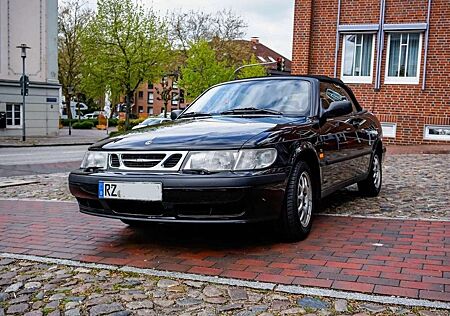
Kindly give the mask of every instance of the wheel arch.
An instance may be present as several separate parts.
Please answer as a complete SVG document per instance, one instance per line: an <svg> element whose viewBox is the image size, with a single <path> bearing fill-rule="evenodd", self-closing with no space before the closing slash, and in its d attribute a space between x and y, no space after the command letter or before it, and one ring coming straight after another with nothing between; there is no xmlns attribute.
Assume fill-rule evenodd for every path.
<svg viewBox="0 0 450 316"><path fill-rule="evenodd" d="M318 155L313 145L309 143L303 143L295 152L291 159L291 163L293 166L300 161L304 161L308 165L311 170L314 182L317 188L315 195L316 199L320 198L321 194L321 189L322 177Z"/></svg>

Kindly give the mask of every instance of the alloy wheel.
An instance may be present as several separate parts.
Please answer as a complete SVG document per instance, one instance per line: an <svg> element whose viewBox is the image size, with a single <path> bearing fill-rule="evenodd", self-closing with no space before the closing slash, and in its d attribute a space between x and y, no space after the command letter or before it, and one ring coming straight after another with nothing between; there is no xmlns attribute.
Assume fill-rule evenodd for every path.
<svg viewBox="0 0 450 316"><path fill-rule="evenodd" d="M378 155L376 155L374 156L373 165L373 169L372 167L373 175L373 182L375 186L378 189L380 187L381 183L381 166L379 160Z"/></svg>
<svg viewBox="0 0 450 316"><path fill-rule="evenodd" d="M312 211L312 189L310 177L308 173L304 171L299 178L297 190L297 198L298 214L300 222L303 227L307 227L311 219Z"/></svg>

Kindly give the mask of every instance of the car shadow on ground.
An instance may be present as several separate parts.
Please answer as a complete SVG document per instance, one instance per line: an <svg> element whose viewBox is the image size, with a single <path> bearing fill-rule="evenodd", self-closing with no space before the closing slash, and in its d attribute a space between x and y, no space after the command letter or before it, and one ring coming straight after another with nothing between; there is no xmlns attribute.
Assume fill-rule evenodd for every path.
<svg viewBox="0 0 450 316"><path fill-rule="evenodd" d="M282 243L291 242L283 238L282 230L279 226L279 222L266 222L268 223L245 224L154 224L143 224L136 227L126 227L127 233L123 235L120 244L130 244L143 246L148 245L167 247L177 247L195 249L211 249L215 250L240 249L255 247L262 247ZM325 212L329 209L356 199L361 198L357 191L344 189L331 195L322 201L317 209L317 213ZM308 238L314 238L314 233L319 222L329 220L329 218L316 216L313 225L311 233Z"/></svg>

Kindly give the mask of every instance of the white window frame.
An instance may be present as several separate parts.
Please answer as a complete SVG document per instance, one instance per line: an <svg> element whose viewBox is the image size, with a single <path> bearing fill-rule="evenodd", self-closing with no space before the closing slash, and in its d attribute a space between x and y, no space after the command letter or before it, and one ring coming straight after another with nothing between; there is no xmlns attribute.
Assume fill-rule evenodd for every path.
<svg viewBox="0 0 450 316"><path fill-rule="evenodd" d="M147 104L154 104L154 97L154 93L155 92L149 91L147 95ZM150 95L152 95L153 97L152 99L150 99Z"/></svg>
<svg viewBox="0 0 450 316"><path fill-rule="evenodd" d="M424 140L437 140L450 141L450 135L437 135L429 134L429 129L432 128L446 128L450 129L450 125L433 125L429 124L424 126Z"/></svg>
<svg viewBox="0 0 450 316"><path fill-rule="evenodd" d="M388 138L396 138L397 127L397 123L387 122L381 122L381 125L383 133L383 137ZM386 132L386 129L391 129L392 131L392 133L390 133Z"/></svg>
<svg viewBox="0 0 450 316"><path fill-rule="evenodd" d="M388 36L387 45L386 59L385 70L385 75L384 84L419 84L420 79L422 50L423 32L405 31L400 32L389 32ZM405 77L389 76L390 49L391 43L391 35L394 33L408 34L415 33L419 33L419 41L418 56L417 69L417 73L415 77ZM408 61L408 49L406 52L406 65ZM408 39L407 45L409 42L409 37Z"/></svg>
<svg viewBox="0 0 450 316"><path fill-rule="evenodd" d="M7 123L6 128L9 129L18 129L22 128L23 120L23 108L22 104L14 103L7 103L6 105L6 109L5 114L7 111L7 107L10 106L8 105L13 106L12 115L12 119L13 125L8 125ZM20 106L20 123L21 124L17 125L14 124L15 120L15 115L14 106L15 106L18 105Z"/></svg>
<svg viewBox="0 0 450 316"><path fill-rule="evenodd" d="M369 83L369 84L373 82L373 74L375 54L375 43L376 39L374 33L365 33L357 32L355 33L344 33L343 38L341 64L341 80L345 83ZM370 70L370 76L348 76L344 75L344 69L346 44L346 37L354 35L372 35L371 61ZM362 48L361 50L361 63L362 61ZM354 59L356 55L355 53Z"/></svg>

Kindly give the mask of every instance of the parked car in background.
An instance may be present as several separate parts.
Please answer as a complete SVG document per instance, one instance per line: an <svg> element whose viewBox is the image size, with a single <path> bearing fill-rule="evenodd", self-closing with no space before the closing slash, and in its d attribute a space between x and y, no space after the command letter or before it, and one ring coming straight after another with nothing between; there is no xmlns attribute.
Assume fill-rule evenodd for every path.
<svg viewBox="0 0 450 316"><path fill-rule="evenodd" d="M94 111L94 112L86 114L81 118L83 119L97 119L102 112L100 111Z"/></svg>
<svg viewBox="0 0 450 316"><path fill-rule="evenodd" d="M77 198L81 212L93 215L119 219L132 226L143 222L174 223L245 223L272 220L281 226L281 232L290 240L304 239L311 230L314 211L319 200L344 187L357 183L360 193L366 196L377 196L382 186L382 163L385 151L382 141L382 131L380 123L374 115L363 109L350 89L341 80L320 76L291 76L240 80L224 83L210 88L177 117L178 111L173 111L175 119L171 124L162 124L103 140L90 147L79 169L72 172L69 177L70 192Z"/></svg>
<svg viewBox="0 0 450 316"><path fill-rule="evenodd" d="M171 116L171 112L168 111L167 114L167 118L170 118ZM158 117L163 117L164 119L164 112L163 112L159 114Z"/></svg>
<svg viewBox="0 0 450 316"><path fill-rule="evenodd" d="M142 122L132 128L133 130L141 128L155 125L160 124L164 122L170 121L172 120L168 118L152 117L150 118L148 118Z"/></svg>

